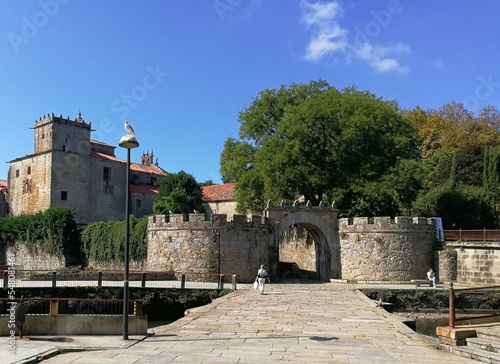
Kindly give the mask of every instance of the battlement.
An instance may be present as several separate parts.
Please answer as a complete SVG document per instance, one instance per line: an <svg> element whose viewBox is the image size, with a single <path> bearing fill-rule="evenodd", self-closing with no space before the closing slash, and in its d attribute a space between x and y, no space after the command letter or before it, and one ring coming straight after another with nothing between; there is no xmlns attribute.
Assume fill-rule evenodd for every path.
<svg viewBox="0 0 500 364"><path fill-rule="evenodd" d="M275 206L269 199L266 206L266 210L279 209L306 209L337 210L337 206L335 202L334 202L329 206L327 202L323 201L319 202L318 206L313 206L311 201L306 201L302 199L298 199L293 201L285 200L281 200L279 204Z"/></svg>
<svg viewBox="0 0 500 364"><path fill-rule="evenodd" d="M192 228L197 229L212 229L220 227L224 228L241 227L252 227L256 228L269 227L266 218L259 216L253 216L249 219L246 215L242 215L234 214L231 221L226 214L214 214L207 216L202 213L191 213L189 214L170 214L149 216L148 221L148 230L175 229L188 229Z"/></svg>
<svg viewBox="0 0 500 364"><path fill-rule="evenodd" d="M339 229L358 230L386 230L409 229L435 229L435 222L433 218L419 217L406 217L398 216L393 220L389 217L376 217L370 218L366 217L344 218L339 219Z"/></svg>
<svg viewBox="0 0 500 364"><path fill-rule="evenodd" d="M52 122L56 122L62 124L68 124L86 128L91 130L91 123L86 123L84 119L81 116L81 111L78 115L74 120L69 117L65 118L60 114L59 116L55 116L54 113L44 115L37 120L35 118L35 128L40 127L48 123Z"/></svg>

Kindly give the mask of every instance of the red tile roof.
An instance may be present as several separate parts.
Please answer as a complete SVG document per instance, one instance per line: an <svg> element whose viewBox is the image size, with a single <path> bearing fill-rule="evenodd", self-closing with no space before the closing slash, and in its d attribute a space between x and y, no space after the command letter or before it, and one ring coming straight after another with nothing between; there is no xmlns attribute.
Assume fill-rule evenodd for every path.
<svg viewBox="0 0 500 364"><path fill-rule="evenodd" d="M108 160L118 162L126 163L126 161L124 161L116 157L105 153L99 152L93 149L91 149L90 152L90 156L93 157Z"/></svg>
<svg viewBox="0 0 500 364"><path fill-rule="evenodd" d="M205 186L202 187L202 195L204 201L229 201L234 200L235 184L233 183L228 183L228 184Z"/></svg>
<svg viewBox="0 0 500 364"><path fill-rule="evenodd" d="M163 169L156 165L150 165L148 166L140 164L135 163L131 163L130 167L131 171L136 171L146 173L154 174L162 176L166 176L167 172L163 170ZM91 149L90 154L91 157L122 163L126 163L126 161L120 159L114 156Z"/></svg>
<svg viewBox="0 0 500 364"><path fill-rule="evenodd" d="M153 164L148 166L146 165L131 163L130 167L132 171L136 171L146 173L150 173L164 176L168 175L166 174L168 173L158 166Z"/></svg>
<svg viewBox="0 0 500 364"><path fill-rule="evenodd" d="M5 180L0 180L0 191L6 190L8 185L8 182Z"/></svg>
<svg viewBox="0 0 500 364"><path fill-rule="evenodd" d="M140 184L136 185L134 184L130 184L130 189L131 193L142 194L149 194L151 195L155 194L155 196L158 192L158 188L152 187L151 185L145 184Z"/></svg>
<svg viewBox="0 0 500 364"><path fill-rule="evenodd" d="M91 141L90 139L91 144L96 144L105 146L109 147L116 148L115 146L99 141L91 139Z"/></svg>

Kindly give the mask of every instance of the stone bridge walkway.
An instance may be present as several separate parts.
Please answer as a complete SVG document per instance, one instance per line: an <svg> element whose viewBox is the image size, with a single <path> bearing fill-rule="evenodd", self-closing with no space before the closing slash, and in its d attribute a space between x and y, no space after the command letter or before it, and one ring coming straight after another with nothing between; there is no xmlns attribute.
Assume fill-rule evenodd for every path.
<svg viewBox="0 0 500 364"><path fill-rule="evenodd" d="M43 363L191 363L256 363L263 364L280 362L297 363L408 363L475 363L470 360L437 349L428 341L408 328L395 317L380 308L352 285L329 283L308 284L267 284L265 295L261 295L249 285L206 306L192 310L189 315L169 325L157 327L154 334L125 347L121 338L115 337L116 345L113 349L109 337L103 338L106 342L107 349L95 347L96 351L68 352L43 361ZM79 337L75 341L80 340L84 343L85 338Z"/></svg>

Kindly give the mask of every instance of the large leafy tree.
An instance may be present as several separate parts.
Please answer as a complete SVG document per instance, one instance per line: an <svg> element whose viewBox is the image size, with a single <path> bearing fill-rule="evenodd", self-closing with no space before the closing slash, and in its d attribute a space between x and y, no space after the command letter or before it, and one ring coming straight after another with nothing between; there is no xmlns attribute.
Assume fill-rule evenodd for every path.
<svg viewBox="0 0 500 364"><path fill-rule="evenodd" d="M381 100L371 93L360 91L353 87L340 91L320 80L304 84L295 84L275 90L263 90L251 104L240 112L240 140L228 139L221 155L221 173L225 182L236 182L236 197L239 211L258 211L268 199L276 201L301 197L317 203L321 200L337 198L341 212L347 215L353 212L370 216L374 214L373 205L377 206L376 212L382 214L400 212L409 205L408 189L418 188L418 166L410 162L414 157L414 129L399 113L396 103ZM397 170L398 181L404 188L394 189L394 181L388 175Z"/></svg>
<svg viewBox="0 0 500 364"><path fill-rule="evenodd" d="M495 199L495 189L500 179L497 167L498 163L495 156L500 145L500 121L499 112L492 106L485 107L477 117L465 109L462 104L450 103L437 110L424 110L417 108L402 113L418 130L419 142L422 158L422 167L425 177L422 191L413 208L415 214L442 216L446 228L472 228L495 227L495 214L498 223L497 199Z"/></svg>
<svg viewBox="0 0 500 364"><path fill-rule="evenodd" d="M175 174L169 174L162 180L153 208L153 212L157 214L165 214L170 212L175 213L190 213L195 210L199 211L203 211L202 191L200 185L192 175L182 171Z"/></svg>

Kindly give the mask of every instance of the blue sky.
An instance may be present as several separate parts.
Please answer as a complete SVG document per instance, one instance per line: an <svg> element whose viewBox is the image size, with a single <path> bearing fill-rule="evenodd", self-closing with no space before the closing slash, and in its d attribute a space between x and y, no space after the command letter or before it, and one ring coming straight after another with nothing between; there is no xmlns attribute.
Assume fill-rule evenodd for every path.
<svg viewBox="0 0 500 364"><path fill-rule="evenodd" d="M155 1L41 0L35 1L1 0L0 5L0 106L1 148L0 179L6 179L10 160L33 152L33 131L29 129L39 117L52 112L75 118L80 110L83 118L93 126L92 139L115 145L124 134L123 123L126 119L135 129L141 147L132 152L132 160L139 163L142 152L153 150L162 168L173 173L183 170L192 174L200 183L210 179L220 184L219 159L225 139L238 136L238 112L250 104L259 91L322 78L338 89L354 85L385 99L398 101L402 108L436 108L453 101L464 103L467 109L477 114L484 105L500 105L499 34L500 2L492 0L437 1L423 0L355 1L257 0ZM117 147L116 155L125 160L125 151Z"/></svg>

